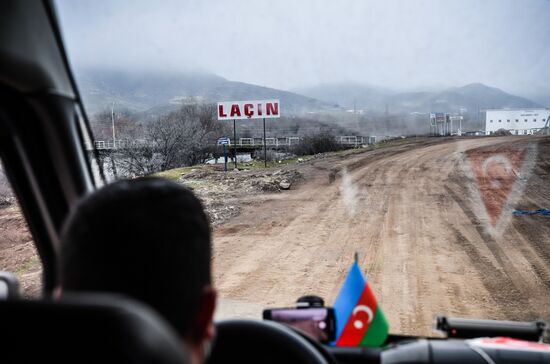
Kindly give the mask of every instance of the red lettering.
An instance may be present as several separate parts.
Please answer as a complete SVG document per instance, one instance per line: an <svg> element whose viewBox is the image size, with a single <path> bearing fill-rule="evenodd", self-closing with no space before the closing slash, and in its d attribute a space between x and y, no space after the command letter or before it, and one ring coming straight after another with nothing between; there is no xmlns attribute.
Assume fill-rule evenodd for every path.
<svg viewBox="0 0 550 364"><path fill-rule="evenodd" d="M257 108L258 115L261 116L262 114L262 104L260 103L258 103Z"/></svg>
<svg viewBox="0 0 550 364"><path fill-rule="evenodd" d="M254 113L252 109L255 106L252 104L245 104L244 107L244 113L248 118L252 118L251 117Z"/></svg>
<svg viewBox="0 0 550 364"><path fill-rule="evenodd" d="M220 117L227 117L227 115L225 112L224 114L223 105L219 105L218 108L218 112Z"/></svg>
<svg viewBox="0 0 550 364"><path fill-rule="evenodd" d="M267 103L266 106L266 111L267 115L278 115L278 103Z"/></svg>
<svg viewBox="0 0 550 364"><path fill-rule="evenodd" d="M230 115L231 117L238 116L240 117L241 116L241 112L238 104L233 104L231 108L231 111Z"/></svg>

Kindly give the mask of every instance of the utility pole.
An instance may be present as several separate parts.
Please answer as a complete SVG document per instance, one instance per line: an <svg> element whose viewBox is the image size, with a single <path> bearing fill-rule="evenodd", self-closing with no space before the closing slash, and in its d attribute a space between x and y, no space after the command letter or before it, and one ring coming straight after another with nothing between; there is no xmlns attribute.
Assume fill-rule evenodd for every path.
<svg viewBox="0 0 550 364"><path fill-rule="evenodd" d="M116 149L116 138L115 133L114 116L114 100L112 103L111 117L112 123L112 128L113 144L113 148Z"/></svg>
<svg viewBox="0 0 550 364"><path fill-rule="evenodd" d="M116 149L116 140L114 122L114 101L112 102L111 117L112 124L113 144L113 149ZM114 153L112 150L110 153L111 166L113 174L114 179L116 180L117 178L117 170L116 165L114 159Z"/></svg>

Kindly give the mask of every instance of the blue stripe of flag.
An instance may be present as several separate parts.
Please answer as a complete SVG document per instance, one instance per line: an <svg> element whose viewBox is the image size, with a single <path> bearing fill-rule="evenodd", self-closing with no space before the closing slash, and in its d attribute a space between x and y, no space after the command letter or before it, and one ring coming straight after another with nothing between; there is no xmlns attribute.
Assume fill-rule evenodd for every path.
<svg viewBox="0 0 550 364"><path fill-rule="evenodd" d="M348 321L364 290L366 283L366 281L356 261L354 262L342 287L334 305L336 320L336 342L344 330L347 321Z"/></svg>

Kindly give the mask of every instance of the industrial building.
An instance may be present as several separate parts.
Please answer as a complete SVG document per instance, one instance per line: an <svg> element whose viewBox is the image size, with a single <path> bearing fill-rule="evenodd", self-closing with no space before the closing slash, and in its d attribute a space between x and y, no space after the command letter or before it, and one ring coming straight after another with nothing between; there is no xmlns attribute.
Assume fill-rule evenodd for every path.
<svg viewBox="0 0 550 364"><path fill-rule="evenodd" d="M451 115L444 113L437 112L435 113L430 113L430 135L436 136L453 135L462 135L462 125L463 115Z"/></svg>
<svg viewBox="0 0 550 364"><path fill-rule="evenodd" d="M498 130L503 129L509 131L514 135L530 135L538 133L542 128L548 128L550 116L550 109L546 108L540 108L538 109L490 109L486 111L486 134L488 135L492 134Z"/></svg>

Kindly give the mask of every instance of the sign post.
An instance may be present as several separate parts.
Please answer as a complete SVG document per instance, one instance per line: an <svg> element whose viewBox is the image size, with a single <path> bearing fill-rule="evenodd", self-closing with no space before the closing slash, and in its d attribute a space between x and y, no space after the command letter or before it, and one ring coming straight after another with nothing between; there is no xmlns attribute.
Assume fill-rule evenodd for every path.
<svg viewBox="0 0 550 364"><path fill-rule="evenodd" d="M265 118L280 118L280 104L279 100L274 99L270 100L233 101L218 102L218 120L229 120L233 119L234 133L234 140L235 168L237 168L236 129L236 120L259 119L263 119L263 136L264 158L264 166L267 167L266 135L265 122Z"/></svg>
<svg viewBox="0 0 550 364"><path fill-rule="evenodd" d="M228 157L227 154L227 145L230 144L230 139L226 137L222 137L218 139L217 144L219 145L223 145L224 157L224 171L227 172Z"/></svg>
<svg viewBox="0 0 550 364"><path fill-rule="evenodd" d="M266 145L266 133L265 122L265 118L263 118L263 134L264 158L264 167L267 168L267 162Z"/></svg>
<svg viewBox="0 0 550 364"><path fill-rule="evenodd" d="M223 145L224 155L224 171L227 172L227 168L228 160L226 144Z"/></svg>
<svg viewBox="0 0 550 364"><path fill-rule="evenodd" d="M234 164L236 170L237 168L237 147L236 130L236 121L237 120L233 119L233 123L234 141L233 145L234 153Z"/></svg>

